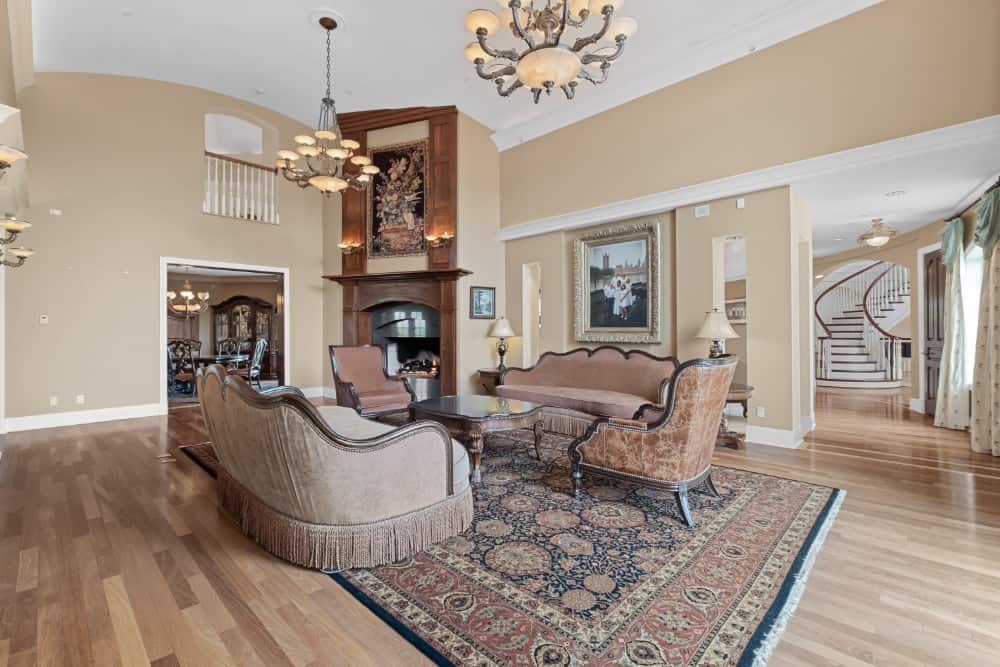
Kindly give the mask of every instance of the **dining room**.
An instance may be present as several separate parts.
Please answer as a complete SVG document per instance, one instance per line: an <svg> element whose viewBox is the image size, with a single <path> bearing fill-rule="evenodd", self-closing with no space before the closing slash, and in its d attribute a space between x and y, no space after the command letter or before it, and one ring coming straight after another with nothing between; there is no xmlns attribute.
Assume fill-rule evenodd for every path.
<svg viewBox="0 0 1000 667"><path fill-rule="evenodd" d="M166 390L168 409L198 406L195 373L199 367L215 364L223 365L229 373L241 376L259 390L281 385L284 377L285 299L284 273L213 266L167 263L166 270L165 310L166 314L165 356L167 365Z"/></svg>

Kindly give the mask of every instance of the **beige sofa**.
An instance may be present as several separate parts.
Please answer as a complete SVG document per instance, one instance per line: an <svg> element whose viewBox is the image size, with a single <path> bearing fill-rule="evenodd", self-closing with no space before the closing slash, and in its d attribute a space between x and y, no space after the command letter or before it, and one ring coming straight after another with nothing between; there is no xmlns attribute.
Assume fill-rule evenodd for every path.
<svg viewBox="0 0 1000 667"><path fill-rule="evenodd" d="M656 357L640 350L624 351L616 347L604 346L592 350L583 348L564 353L544 353L533 367L525 369L511 368L502 373L496 391L500 397L524 400L545 405L544 413L546 430L574 437L581 437L598 417L634 418L642 405L664 405L670 379L678 366L674 357Z"/></svg>
<svg viewBox="0 0 1000 667"><path fill-rule="evenodd" d="M440 424L420 421L398 429L367 420L349 408L333 406L314 407L297 389L287 388L257 394L244 379L227 374L221 366L214 365L198 371L198 389L205 420L219 459L218 492L222 506L238 521L244 533L276 556L306 567L328 569L367 567L398 561L466 529L471 524L473 509L467 453Z"/></svg>

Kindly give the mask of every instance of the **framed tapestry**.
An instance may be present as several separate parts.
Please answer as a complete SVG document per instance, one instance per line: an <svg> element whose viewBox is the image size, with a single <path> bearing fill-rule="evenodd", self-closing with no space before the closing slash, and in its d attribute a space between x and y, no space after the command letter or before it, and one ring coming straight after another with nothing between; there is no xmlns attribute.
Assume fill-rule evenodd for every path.
<svg viewBox="0 0 1000 667"><path fill-rule="evenodd" d="M495 287L484 287L472 286L470 289L470 319L487 319L492 320L496 318Z"/></svg>
<svg viewBox="0 0 1000 667"><path fill-rule="evenodd" d="M425 229L425 210L428 187L428 175L426 170L428 150L427 139L414 142L378 147L369 150L369 155L374 165L379 167L381 172L375 176L369 191L367 211L367 255L372 258L383 258L426 254Z"/></svg>
<svg viewBox="0 0 1000 667"><path fill-rule="evenodd" d="M574 245L575 312L575 339L582 342L635 343L660 343L659 266L660 231L658 221L647 221L604 229L577 238Z"/></svg>

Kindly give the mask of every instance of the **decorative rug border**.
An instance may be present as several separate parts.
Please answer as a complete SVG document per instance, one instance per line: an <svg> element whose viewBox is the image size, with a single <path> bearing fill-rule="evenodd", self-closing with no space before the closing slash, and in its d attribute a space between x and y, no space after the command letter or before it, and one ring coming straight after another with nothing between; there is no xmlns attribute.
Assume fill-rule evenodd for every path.
<svg viewBox="0 0 1000 667"><path fill-rule="evenodd" d="M189 450L191 448L203 445L214 445L210 440L204 442L178 446L178 449L190 460L207 473L214 479L218 478L217 472L211 468Z"/></svg>
<svg viewBox="0 0 1000 667"><path fill-rule="evenodd" d="M846 490L834 488L832 494L801 548L787 575L777 596L748 643L736 667L765 667L786 628L788 621L796 610L806 586L806 582L821 548L837 515L846 495Z"/></svg>

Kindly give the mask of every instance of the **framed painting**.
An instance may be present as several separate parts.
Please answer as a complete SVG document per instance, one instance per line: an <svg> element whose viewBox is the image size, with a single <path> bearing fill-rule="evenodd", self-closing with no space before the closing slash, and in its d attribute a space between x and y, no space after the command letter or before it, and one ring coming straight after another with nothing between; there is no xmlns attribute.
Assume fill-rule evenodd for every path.
<svg viewBox="0 0 1000 667"><path fill-rule="evenodd" d="M575 339L582 342L633 343L660 343L659 264L659 222L647 221L605 229L577 238L574 245L575 305Z"/></svg>
<svg viewBox="0 0 1000 667"><path fill-rule="evenodd" d="M487 319L491 320L496 318L495 288L491 287L482 287L472 286L470 289L470 319Z"/></svg>
<svg viewBox="0 0 1000 667"><path fill-rule="evenodd" d="M428 140L371 148L368 153L374 165L380 168L380 173L374 176L368 195L367 218L367 255L372 258L383 258L426 254L425 225L425 211L428 188L428 175L426 170L428 150Z"/></svg>

